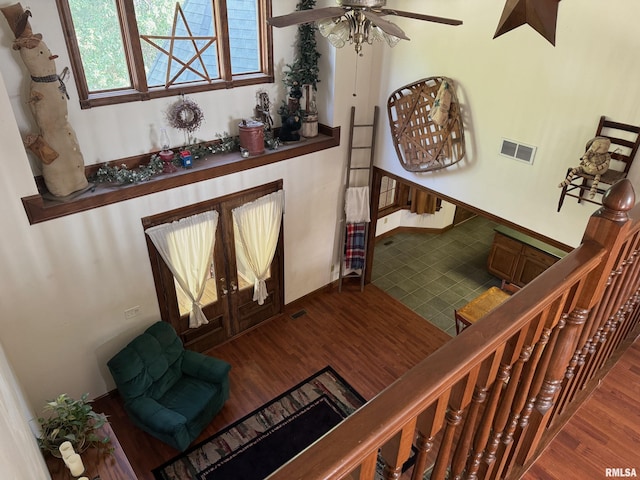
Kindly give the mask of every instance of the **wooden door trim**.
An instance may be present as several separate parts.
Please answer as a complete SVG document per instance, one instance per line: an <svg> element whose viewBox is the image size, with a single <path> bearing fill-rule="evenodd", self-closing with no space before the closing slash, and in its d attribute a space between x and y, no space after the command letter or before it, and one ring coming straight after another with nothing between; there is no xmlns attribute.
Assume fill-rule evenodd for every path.
<svg viewBox="0 0 640 480"><path fill-rule="evenodd" d="M230 206L238 202L238 206L279 190L283 189L283 179L273 182L171 210L140 219L144 230L150 227L168 223L209 210L216 210L219 214L218 232L223 243L224 265L224 277L228 284L232 278L237 282L237 274L232 268L235 261L235 247L227 230L232 227ZM152 270L161 319L169 323L175 328L179 335L183 335L185 331L184 316L180 316L173 281L173 276L158 252L150 238L145 234L147 248ZM281 313L284 308L284 260L283 221L281 225L278 243L278 263L279 277L275 290L280 311L275 314ZM216 275L216 284L218 288L219 301L224 299L227 303L228 310L234 301L237 305L237 299L229 298L231 292L225 296L220 295L218 280L223 275L220 270ZM239 333L229 321L228 313L224 326L227 333L226 341Z"/></svg>

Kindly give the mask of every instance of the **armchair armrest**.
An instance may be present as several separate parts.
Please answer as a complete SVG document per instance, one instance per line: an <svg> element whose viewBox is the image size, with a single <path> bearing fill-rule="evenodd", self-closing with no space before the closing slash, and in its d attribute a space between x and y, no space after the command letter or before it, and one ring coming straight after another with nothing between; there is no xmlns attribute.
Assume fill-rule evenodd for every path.
<svg viewBox="0 0 640 480"><path fill-rule="evenodd" d="M222 360L207 356L203 354L189 350L185 350L183 357L182 368L183 373L213 383L223 383L227 380L231 365Z"/></svg>
<svg viewBox="0 0 640 480"><path fill-rule="evenodd" d="M177 431L184 428L186 420L184 416L174 411L170 410L151 398L147 397L138 397L125 405L131 416L141 425L154 432L160 432L171 435Z"/></svg>

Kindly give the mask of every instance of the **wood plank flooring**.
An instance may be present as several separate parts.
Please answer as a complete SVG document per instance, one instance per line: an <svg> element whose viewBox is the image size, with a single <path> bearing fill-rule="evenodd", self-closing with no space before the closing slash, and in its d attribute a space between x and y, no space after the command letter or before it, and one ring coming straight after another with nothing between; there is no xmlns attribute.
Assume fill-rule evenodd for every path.
<svg viewBox="0 0 640 480"><path fill-rule="evenodd" d="M416 364L449 340L450 336L371 284L361 293L358 287L346 284L341 293L329 288L287 306L284 314L230 342L210 350L207 354L227 360L232 366L230 377L231 387L230 398L220 413L196 441L201 441L259 407L327 365L331 366L368 400L374 396ZM139 480L153 480L151 470L174 457L179 452L134 427L126 416L119 397L115 395L95 400L94 409L108 414L113 428ZM301 316L291 315L305 311Z"/></svg>
<svg viewBox="0 0 640 480"><path fill-rule="evenodd" d="M620 360L605 377L589 399L582 405L549 445L535 463L521 479L526 480L594 479L603 479L609 477L640 477L640 337L622 356ZM621 469L621 472L607 472L607 468Z"/></svg>

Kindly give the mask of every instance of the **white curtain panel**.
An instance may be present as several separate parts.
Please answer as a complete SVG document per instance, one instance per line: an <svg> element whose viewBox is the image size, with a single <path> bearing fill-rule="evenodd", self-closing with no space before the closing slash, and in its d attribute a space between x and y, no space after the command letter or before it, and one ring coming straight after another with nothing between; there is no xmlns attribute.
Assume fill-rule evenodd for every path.
<svg viewBox="0 0 640 480"><path fill-rule="evenodd" d="M270 272L270 268L277 246L283 213L284 193L282 189L232 210L234 225L234 232L237 232L243 252L236 254L240 261L239 266L242 270L242 264L246 264L253 274L254 292L253 300L262 305L268 296L266 281Z"/></svg>
<svg viewBox="0 0 640 480"><path fill-rule="evenodd" d="M215 245L215 234L218 222L218 211L208 211L192 216L183 218L177 221L148 228L145 232L150 238L182 289L189 297L192 302L192 307L189 313L189 327L194 328L209 323L203 311L200 301L204 292L209 268Z"/></svg>

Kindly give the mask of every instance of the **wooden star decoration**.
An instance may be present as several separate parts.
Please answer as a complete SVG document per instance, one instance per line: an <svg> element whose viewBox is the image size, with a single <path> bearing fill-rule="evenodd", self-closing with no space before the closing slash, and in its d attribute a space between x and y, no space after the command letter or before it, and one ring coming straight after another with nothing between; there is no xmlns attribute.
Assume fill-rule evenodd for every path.
<svg viewBox="0 0 640 480"><path fill-rule="evenodd" d="M193 36L192 32L180 4L176 2L176 8L174 14L174 18L171 35L169 36L147 35L141 35L140 38L144 40L168 56L168 62L166 75L165 88L170 88L185 70L189 70L204 80L211 83L212 79L209 74L201 55L217 40L217 36ZM174 55L174 46L177 41L191 41L195 53L186 63ZM175 35L179 19L179 15L182 19L184 26L188 33L187 37ZM175 61L182 66L176 74L171 77L172 62ZM155 40L163 41L170 40L169 51L159 44L153 41ZM202 72L195 69L192 65L197 58L202 68ZM200 48L198 42L205 42Z"/></svg>
<svg viewBox="0 0 640 480"><path fill-rule="evenodd" d="M507 0L495 34L494 39L501 35L510 31L526 23L532 27L552 44L555 46L556 27L559 0Z"/></svg>

